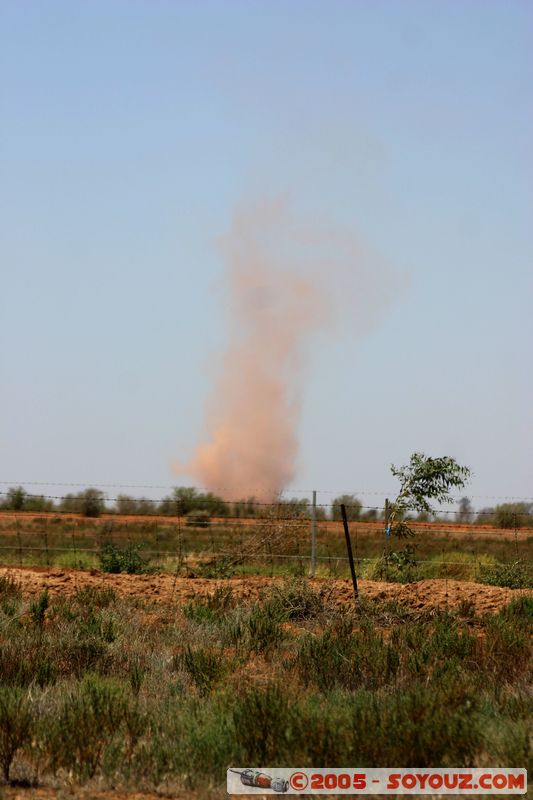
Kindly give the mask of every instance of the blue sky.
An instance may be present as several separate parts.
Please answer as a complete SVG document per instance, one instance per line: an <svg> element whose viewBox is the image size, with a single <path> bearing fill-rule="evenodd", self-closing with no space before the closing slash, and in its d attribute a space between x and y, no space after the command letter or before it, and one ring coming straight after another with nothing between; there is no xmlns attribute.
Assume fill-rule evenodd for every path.
<svg viewBox="0 0 533 800"><path fill-rule="evenodd" d="M157 2L12 2L0 2L0 327L3 363L0 406L0 480L10 482L175 484L171 461L185 460L205 434L204 409L212 388L212 367L226 335L227 305L220 287L224 266L214 242L228 230L236 205L285 194L297 212L352 231L409 282L365 337L355 337L348 326L313 340L303 397L298 475L291 490L391 492L390 462L405 463L414 450L455 457L475 471L469 492L478 507L493 504L492 496L533 496L533 225L533 97L533 6L512 0L369 2L328 0Z"/></svg>

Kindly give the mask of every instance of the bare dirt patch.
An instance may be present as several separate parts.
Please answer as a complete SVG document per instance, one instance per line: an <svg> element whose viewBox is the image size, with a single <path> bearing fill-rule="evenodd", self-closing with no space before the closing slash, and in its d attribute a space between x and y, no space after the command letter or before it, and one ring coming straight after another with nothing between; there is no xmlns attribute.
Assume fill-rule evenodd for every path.
<svg viewBox="0 0 533 800"><path fill-rule="evenodd" d="M27 567L0 567L0 575L10 575L19 582L25 595L32 596L41 592L46 586L51 596L68 596L85 587L111 588L121 597L144 602L179 606L195 598L210 594L220 587L231 587L235 597L244 600L256 600L265 589L282 583L283 579L258 576L236 577L225 579L187 578L165 574L145 575L107 574L96 571L88 572L70 569ZM395 600L413 610L424 612L439 609L453 609L465 602L470 602L475 613L497 612L515 597L526 594L533 595L531 590L516 590L471 582L446 579L430 579L407 584L389 583L365 580L359 582L360 595L374 599ZM330 599L339 605L353 602L353 590L349 580L318 578L310 582L318 588L325 586L331 591Z"/></svg>

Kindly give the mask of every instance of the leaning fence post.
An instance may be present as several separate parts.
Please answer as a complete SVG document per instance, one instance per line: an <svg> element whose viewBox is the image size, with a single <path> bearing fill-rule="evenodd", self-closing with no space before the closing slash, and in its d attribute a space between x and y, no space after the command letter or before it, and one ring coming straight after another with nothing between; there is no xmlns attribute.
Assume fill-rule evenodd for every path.
<svg viewBox="0 0 533 800"><path fill-rule="evenodd" d="M358 589L357 580L350 537L345 505L341 504L340 506L347 548L354 591L354 595L357 600L358 597Z"/></svg>
<svg viewBox="0 0 533 800"><path fill-rule="evenodd" d="M313 490L312 496L311 519L312 524L311 529L312 536L311 541L311 573L312 577L315 577L316 569L316 490Z"/></svg>

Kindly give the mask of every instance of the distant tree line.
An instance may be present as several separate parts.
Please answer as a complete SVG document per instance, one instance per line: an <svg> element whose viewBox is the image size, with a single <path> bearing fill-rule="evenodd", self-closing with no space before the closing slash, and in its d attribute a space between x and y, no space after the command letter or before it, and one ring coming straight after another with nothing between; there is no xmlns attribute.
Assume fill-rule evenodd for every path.
<svg viewBox="0 0 533 800"><path fill-rule="evenodd" d="M265 506L251 497L235 502L228 502L211 492L203 492L191 487L176 487L170 494L159 501L120 493L112 503L107 501L103 492L95 488L89 488L77 493L70 493L56 500L42 495L29 494L22 486L9 488L0 499L0 510L8 511L77 513L89 517L98 517L104 513L113 513L138 516L159 515L186 517L200 512L211 517L252 518L261 516ZM448 523L490 525L501 528L533 527L533 503L521 502L505 503L475 511L469 499L465 497L459 501L457 510L444 520ZM334 498L329 506L317 505L316 514L318 520L341 520L341 504L345 504L348 521L376 521L384 518L384 511L376 508L366 508L355 494L344 494ZM310 518L312 513L311 503L308 499L288 498L277 501L280 517L297 517ZM419 521L438 520L437 516L421 512L415 515L406 514L404 518Z"/></svg>
<svg viewBox="0 0 533 800"><path fill-rule="evenodd" d="M494 527L510 529L522 527L533 527L533 503L519 502L514 503L506 503L480 510L476 516L475 522L478 524L493 525Z"/></svg>

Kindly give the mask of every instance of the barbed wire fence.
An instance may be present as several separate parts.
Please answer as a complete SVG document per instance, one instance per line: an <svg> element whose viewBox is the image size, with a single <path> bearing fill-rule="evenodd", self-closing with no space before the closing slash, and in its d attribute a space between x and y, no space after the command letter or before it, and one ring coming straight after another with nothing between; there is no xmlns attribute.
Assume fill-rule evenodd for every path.
<svg viewBox="0 0 533 800"><path fill-rule="evenodd" d="M1 480L0 486L18 487L33 486L45 486L77 488L87 489L88 487L99 489L134 489L168 491L176 490L176 485L150 484L128 484L116 483L55 481L51 482L24 480ZM371 495L384 497L394 495L394 490L390 488L381 490L353 489L301 489L293 488L280 494L305 494L311 497L314 490L319 494L336 495L351 494L356 496L363 495ZM469 494L469 499L489 499L496 500L533 502L533 496L503 495L483 495ZM247 486L242 488L242 496L249 496L260 490ZM229 487L219 486L214 486L213 490L226 493ZM39 494L33 496L43 496Z"/></svg>
<svg viewBox="0 0 533 800"><path fill-rule="evenodd" d="M341 522L332 515L332 502L319 503L290 500L268 503L251 499L229 501L216 498L208 505L187 511L171 498L125 498L139 503L130 514L119 513L118 507L124 496L102 496L103 506L91 509L83 505L87 497L64 494L24 494L27 509L6 508L6 501L13 498L13 490L0 492L0 562L4 565L87 569L116 572L165 571L180 575L214 577L254 574L285 574L348 577L348 560L343 543ZM510 510L504 527L493 527L494 510L446 510L446 518L414 520L411 524L416 533L414 544L391 546L385 535L385 505L346 504L355 543L355 560L359 575L372 578L389 577L408 580L420 577L470 577L477 572L499 568L508 569L519 564L522 571L532 576L531 547L533 539L533 507ZM133 488L115 484L107 488ZM49 505L47 510L37 510L40 505ZM316 494L337 494L328 490Z"/></svg>

